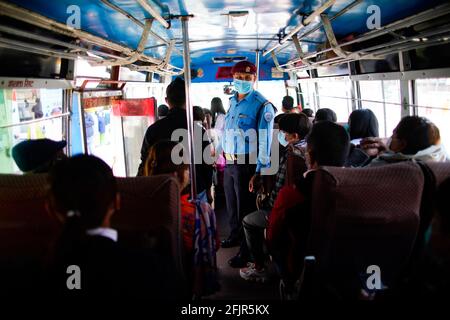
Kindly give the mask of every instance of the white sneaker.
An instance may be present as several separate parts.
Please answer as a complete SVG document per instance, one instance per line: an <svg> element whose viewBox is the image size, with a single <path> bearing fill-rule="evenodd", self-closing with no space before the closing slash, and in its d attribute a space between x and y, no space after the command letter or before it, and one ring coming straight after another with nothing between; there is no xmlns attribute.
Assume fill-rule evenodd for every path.
<svg viewBox="0 0 450 320"><path fill-rule="evenodd" d="M254 263L248 263L247 268L243 268L239 270L241 278L247 281L252 281L261 282L263 283L268 280L268 276L266 271L264 268L259 270L256 269Z"/></svg>

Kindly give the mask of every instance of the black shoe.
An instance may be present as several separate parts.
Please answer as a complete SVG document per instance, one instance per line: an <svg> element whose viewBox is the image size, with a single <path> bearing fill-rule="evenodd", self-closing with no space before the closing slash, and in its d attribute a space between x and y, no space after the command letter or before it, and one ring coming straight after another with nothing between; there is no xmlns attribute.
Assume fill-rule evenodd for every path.
<svg viewBox="0 0 450 320"><path fill-rule="evenodd" d="M240 241L236 239L230 238L226 239L221 241L221 247L224 248L228 248L235 247L240 245Z"/></svg>
<svg viewBox="0 0 450 320"><path fill-rule="evenodd" d="M248 262L249 262L249 259L245 257L240 254L238 254L232 258L228 261L228 264L233 268L242 268L246 267Z"/></svg>

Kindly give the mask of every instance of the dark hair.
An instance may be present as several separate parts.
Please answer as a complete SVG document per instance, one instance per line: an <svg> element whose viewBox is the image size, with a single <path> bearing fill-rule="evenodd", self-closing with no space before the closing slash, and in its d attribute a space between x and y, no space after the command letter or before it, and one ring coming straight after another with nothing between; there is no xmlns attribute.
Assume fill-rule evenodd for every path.
<svg viewBox="0 0 450 320"><path fill-rule="evenodd" d="M371 110L367 109L359 109L361 110L356 110L351 113L348 121L350 138L351 140L356 139L371 137L379 137L379 128L378 121L375 115Z"/></svg>
<svg viewBox="0 0 450 320"><path fill-rule="evenodd" d="M322 121L326 121L337 122L337 118L336 114L333 110L326 108L321 108L316 112L316 116L315 117L314 122Z"/></svg>
<svg viewBox="0 0 450 320"><path fill-rule="evenodd" d="M177 172L179 177L181 177L181 173L189 167L187 164L175 164L172 159L172 150L180 144L174 141L166 140L161 140L153 145L150 149L148 156L145 163L144 170L144 176L150 176L162 174L168 174L172 173ZM180 157L183 157L183 149L181 149Z"/></svg>
<svg viewBox="0 0 450 320"><path fill-rule="evenodd" d="M203 122L205 119L205 114L202 108L198 106L193 106L193 120L195 121L199 121Z"/></svg>
<svg viewBox="0 0 450 320"><path fill-rule="evenodd" d="M212 114L211 110L207 108L203 108L203 113L204 111L205 116L208 115L212 116Z"/></svg>
<svg viewBox="0 0 450 320"><path fill-rule="evenodd" d="M403 140L406 144L405 148L400 151L404 154L414 154L429 147L436 142L436 135L439 136L439 132L438 128L427 119L422 117L414 116L407 116L402 119L394 130L394 133L398 139Z"/></svg>
<svg viewBox="0 0 450 320"><path fill-rule="evenodd" d="M308 117L314 117L314 112L313 110L309 108L306 108L302 110L303 111L300 111Z"/></svg>
<svg viewBox="0 0 450 320"><path fill-rule="evenodd" d="M184 80L178 77L170 83L167 88L166 91L167 100L170 106L173 107L181 108L185 107L186 100L185 89L185 84Z"/></svg>
<svg viewBox="0 0 450 320"><path fill-rule="evenodd" d="M214 97L211 101L212 122L212 124L213 128L215 125L216 119L218 114L224 114L226 113L224 108L223 105L222 100L218 97Z"/></svg>
<svg viewBox="0 0 450 320"><path fill-rule="evenodd" d="M349 141L349 135L343 127L335 123L328 121L321 121L314 124L310 134L307 136L307 147L316 162L321 166L343 166L349 153L350 144Z"/></svg>
<svg viewBox="0 0 450 320"><path fill-rule="evenodd" d="M167 115L169 111L169 109L167 105L163 104L162 104L158 106L158 117L163 117L167 116Z"/></svg>
<svg viewBox="0 0 450 320"><path fill-rule="evenodd" d="M285 109L290 110L293 108L294 104L294 99L290 96L284 96L282 101L282 105Z"/></svg>
<svg viewBox="0 0 450 320"><path fill-rule="evenodd" d="M84 237L86 230L96 228L101 226L110 207L115 200L117 192L117 187L116 180L110 167L102 160L94 156L83 154L68 158L57 163L50 172L49 177L49 190L54 202L55 208L58 213L66 215L64 218L66 222L65 235L69 235L70 242L71 241Z"/></svg>
<svg viewBox="0 0 450 320"><path fill-rule="evenodd" d="M282 116L279 121L279 129L285 132L290 133L296 133L299 135L300 139L304 139L310 130L310 122L308 118L305 114L299 113L290 113Z"/></svg>

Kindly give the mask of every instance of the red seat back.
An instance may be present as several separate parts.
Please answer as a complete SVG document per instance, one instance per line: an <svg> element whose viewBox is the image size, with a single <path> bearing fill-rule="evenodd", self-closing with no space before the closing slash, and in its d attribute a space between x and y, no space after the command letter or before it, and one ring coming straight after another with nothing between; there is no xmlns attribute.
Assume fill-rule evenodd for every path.
<svg viewBox="0 0 450 320"><path fill-rule="evenodd" d="M42 267L45 262L51 246L58 238L61 226L57 218L47 213L45 206L47 194L47 177L44 173L37 175L0 175L0 268L20 272L17 268L30 271L31 267ZM119 231L119 240L124 246L135 247L139 246L154 247L163 253L174 257L178 270L182 275L181 244L180 200L178 182L171 176L157 176L155 177L118 178L118 188L121 195L121 209L113 215L112 226Z"/></svg>
<svg viewBox="0 0 450 320"><path fill-rule="evenodd" d="M321 280L342 290L343 294L356 294L355 290L364 287L367 267L374 265L380 266L383 285L392 285L408 262L419 225L419 213L424 179L420 168L414 163L402 163L376 168L337 168L329 167L320 169L316 174L313 185L311 206L312 220L308 254L316 257L316 271Z"/></svg>

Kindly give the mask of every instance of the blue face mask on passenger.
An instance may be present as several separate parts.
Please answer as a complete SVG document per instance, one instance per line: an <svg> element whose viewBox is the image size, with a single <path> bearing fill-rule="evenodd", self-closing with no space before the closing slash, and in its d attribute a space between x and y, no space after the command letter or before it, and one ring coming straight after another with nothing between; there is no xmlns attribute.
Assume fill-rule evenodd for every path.
<svg viewBox="0 0 450 320"><path fill-rule="evenodd" d="M285 133L281 131L278 134L278 140L280 144L284 147L285 147L289 144L285 137Z"/></svg>
<svg viewBox="0 0 450 320"><path fill-rule="evenodd" d="M253 83L252 81L248 81L242 80L234 79L234 85L236 89L239 94L246 94L250 93L253 89Z"/></svg>

